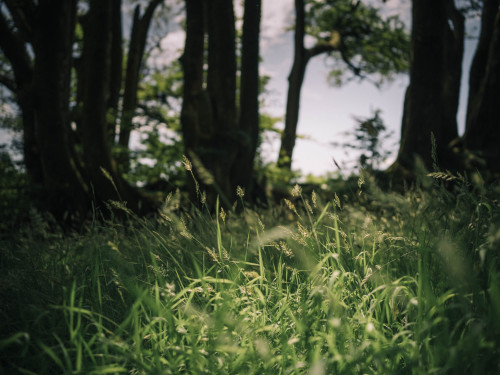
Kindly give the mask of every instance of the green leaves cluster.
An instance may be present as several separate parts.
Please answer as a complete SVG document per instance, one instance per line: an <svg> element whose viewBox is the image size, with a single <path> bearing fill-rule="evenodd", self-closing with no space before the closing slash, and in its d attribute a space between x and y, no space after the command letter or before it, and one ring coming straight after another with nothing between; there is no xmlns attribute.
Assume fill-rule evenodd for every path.
<svg viewBox="0 0 500 375"><path fill-rule="evenodd" d="M410 39L403 22L397 15L385 16L380 8L360 1L342 0L329 0L323 1L313 0L308 2L306 19L307 25L306 32L315 39L316 45L332 45L334 49L328 62L331 66L330 77L332 84L337 85L355 78L371 78L374 84L379 85L385 81L393 79L396 74L405 73L409 66L409 52Z"/></svg>

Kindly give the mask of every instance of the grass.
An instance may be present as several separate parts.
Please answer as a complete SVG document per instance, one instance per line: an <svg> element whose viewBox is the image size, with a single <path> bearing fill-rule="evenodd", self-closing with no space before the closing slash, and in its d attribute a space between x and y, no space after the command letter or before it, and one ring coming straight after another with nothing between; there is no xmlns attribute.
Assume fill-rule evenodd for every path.
<svg viewBox="0 0 500 375"><path fill-rule="evenodd" d="M33 226L24 230L16 242L3 242L1 262L0 353L2 373L41 374L177 374L181 373L208 374L488 374L500 373L500 272L498 252L500 241L500 208L495 187L486 190L461 178L441 183L442 175L402 194L380 192L369 179L352 193L323 200L316 194L305 196L297 186L292 192L293 198L260 213L246 208L239 213L218 208L212 215L207 207L178 210L179 196L169 196L158 218L142 219L130 215L126 222L95 223L83 234L64 236L47 230L43 220L33 211ZM115 201L114 210L127 210Z"/></svg>

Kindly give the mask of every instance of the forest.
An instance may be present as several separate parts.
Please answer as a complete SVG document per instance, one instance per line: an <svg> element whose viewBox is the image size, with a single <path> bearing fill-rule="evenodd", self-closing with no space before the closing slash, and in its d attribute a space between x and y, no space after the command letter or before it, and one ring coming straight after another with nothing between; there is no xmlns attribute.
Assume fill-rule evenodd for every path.
<svg viewBox="0 0 500 375"><path fill-rule="evenodd" d="M0 141L0 373L39 374L204 374L495 374L500 372L500 60L500 0L288 0L294 12L284 33L294 35L282 118L266 113L269 79L262 68L263 9L271 0L0 0L0 131L11 136ZM357 117L343 148L356 151L356 167L344 174L334 158L337 173L308 177L293 168L303 90L313 58L328 62L328 80L339 93L350 82L361 82L379 87L402 76L408 77L395 156L383 147L388 132L378 109L369 118ZM166 59L162 44L175 23L185 36L178 59ZM263 153L269 138L280 149L273 161ZM465 65L465 42L475 40L472 62ZM390 11L390 4L408 3L411 15ZM465 113L463 131L456 120L461 107ZM460 101L460 90L467 88L467 102Z"/></svg>

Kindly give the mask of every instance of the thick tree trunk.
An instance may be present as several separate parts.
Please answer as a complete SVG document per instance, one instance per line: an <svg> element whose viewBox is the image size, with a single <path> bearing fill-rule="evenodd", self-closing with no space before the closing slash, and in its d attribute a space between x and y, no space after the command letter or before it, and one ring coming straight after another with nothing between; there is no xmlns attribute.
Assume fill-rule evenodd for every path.
<svg viewBox="0 0 500 375"><path fill-rule="evenodd" d="M471 127L470 121L470 116L475 110L476 103L479 97L478 93L485 75L488 58L493 35L496 15L500 4L500 0L484 0L481 20L481 30L479 39L475 54L470 68L469 81L469 92L467 113L466 126L466 130Z"/></svg>
<svg viewBox="0 0 500 375"><path fill-rule="evenodd" d="M128 171L129 165L129 155L128 150L130 139L130 135L133 128L133 119L137 106L137 93L139 85L140 71L149 29L155 10L165 0L152 0L141 17L141 8L139 4L135 8L127 58L127 63L124 87L122 115L121 119L119 139L118 143L121 149L120 152L119 163L121 168Z"/></svg>
<svg viewBox="0 0 500 375"><path fill-rule="evenodd" d="M205 2L202 7L197 0L186 0L186 19L187 23L185 51L181 59L184 71L184 94L181 118L184 142L187 154L193 159L195 172L202 190L206 191L209 204L213 204L218 193L225 205L230 205L235 193L231 180L231 172L237 152L237 129L235 95L236 89L235 29L232 0L216 0ZM208 32L208 65L206 89L204 87L204 39L205 27Z"/></svg>
<svg viewBox="0 0 500 375"><path fill-rule="evenodd" d="M482 30L477 52L471 70L471 79L466 128L464 137L466 147L485 160L487 168L496 171L500 171L500 154L498 150L500 139L500 19L499 1L494 2L493 7L490 2L485 2L483 17L484 26ZM485 47L489 41L489 48Z"/></svg>
<svg viewBox="0 0 500 375"><path fill-rule="evenodd" d="M455 9L452 0L436 2L431 0L413 1L413 24L411 46L410 77L410 84L406 96L400 148L397 159L396 165L405 169L413 170L416 156L420 157L428 169L432 168L433 162L432 156L431 133L435 137L437 148L437 156L440 166L447 168L454 165L453 159L448 144L457 137L456 112L458 103L463 47L463 18Z"/></svg>
<svg viewBox="0 0 500 375"><path fill-rule="evenodd" d="M231 181L230 173L237 153L237 140L236 95L236 66L235 43L235 23L233 5L231 0L213 0L208 3L208 57L207 90L212 106L212 119L215 130L206 150L201 157L202 161L213 175L216 183L220 189L219 193L232 202L236 196Z"/></svg>
<svg viewBox="0 0 500 375"><path fill-rule="evenodd" d="M183 101L181 112L181 120L184 144L187 155L191 157L191 153L199 153L199 150L203 143L212 137L211 109L209 100L206 92L203 87L204 83L204 72L203 68L204 60L204 42L206 18L206 6L205 2L200 6L199 2L195 0L186 0L186 36L184 52L180 59L183 68L184 76ZM195 200L198 193L194 182L188 175L188 186L191 200Z"/></svg>
<svg viewBox="0 0 500 375"><path fill-rule="evenodd" d="M69 150L68 132L69 126L69 107L71 55L76 14L76 1L62 0L55 1L47 0L40 0L37 9L33 48L36 56L34 72L33 101L35 112L35 125L36 137L41 159L45 189L47 194L46 207L61 219L66 212L76 210L82 212L86 211L85 186L79 177Z"/></svg>
<svg viewBox="0 0 500 375"><path fill-rule="evenodd" d="M258 143L259 127L259 42L261 10L261 0L245 0L242 43L239 118L239 134L238 153L232 169L232 185L241 187L247 190L249 196L252 196L253 169L255 156Z"/></svg>
<svg viewBox="0 0 500 375"><path fill-rule="evenodd" d="M83 155L86 169L98 201L114 200L127 202L128 207L137 212L151 209L149 203L142 199L137 192L122 179L117 170L116 164L111 156L110 147L108 140L106 115L109 96L111 60L112 32L111 3L100 0L91 0L87 23L85 30L85 38L83 54L84 74L82 128L82 137Z"/></svg>

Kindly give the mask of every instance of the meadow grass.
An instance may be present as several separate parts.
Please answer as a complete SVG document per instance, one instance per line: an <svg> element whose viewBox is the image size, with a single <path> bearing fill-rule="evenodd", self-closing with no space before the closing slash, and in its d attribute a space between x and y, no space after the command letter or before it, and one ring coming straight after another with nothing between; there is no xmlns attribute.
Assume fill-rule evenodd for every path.
<svg viewBox="0 0 500 375"><path fill-rule="evenodd" d="M381 192L369 178L359 180L358 189L340 197L335 193L326 200L315 193L306 196L296 185L289 200L265 210L256 211L244 206L244 194L239 190L239 210L209 209L205 206L179 209L179 194L170 195L157 218L141 219L127 212L128 220L95 223L83 234L63 235L47 231L43 220L34 213L33 224L15 241L2 244L1 270L0 347L2 372L28 374L204 374L489 374L500 373L500 271L498 254L500 241L500 211L497 187L486 189L460 178L448 182L445 174L402 194ZM113 202L113 210L128 211L119 203Z"/></svg>

